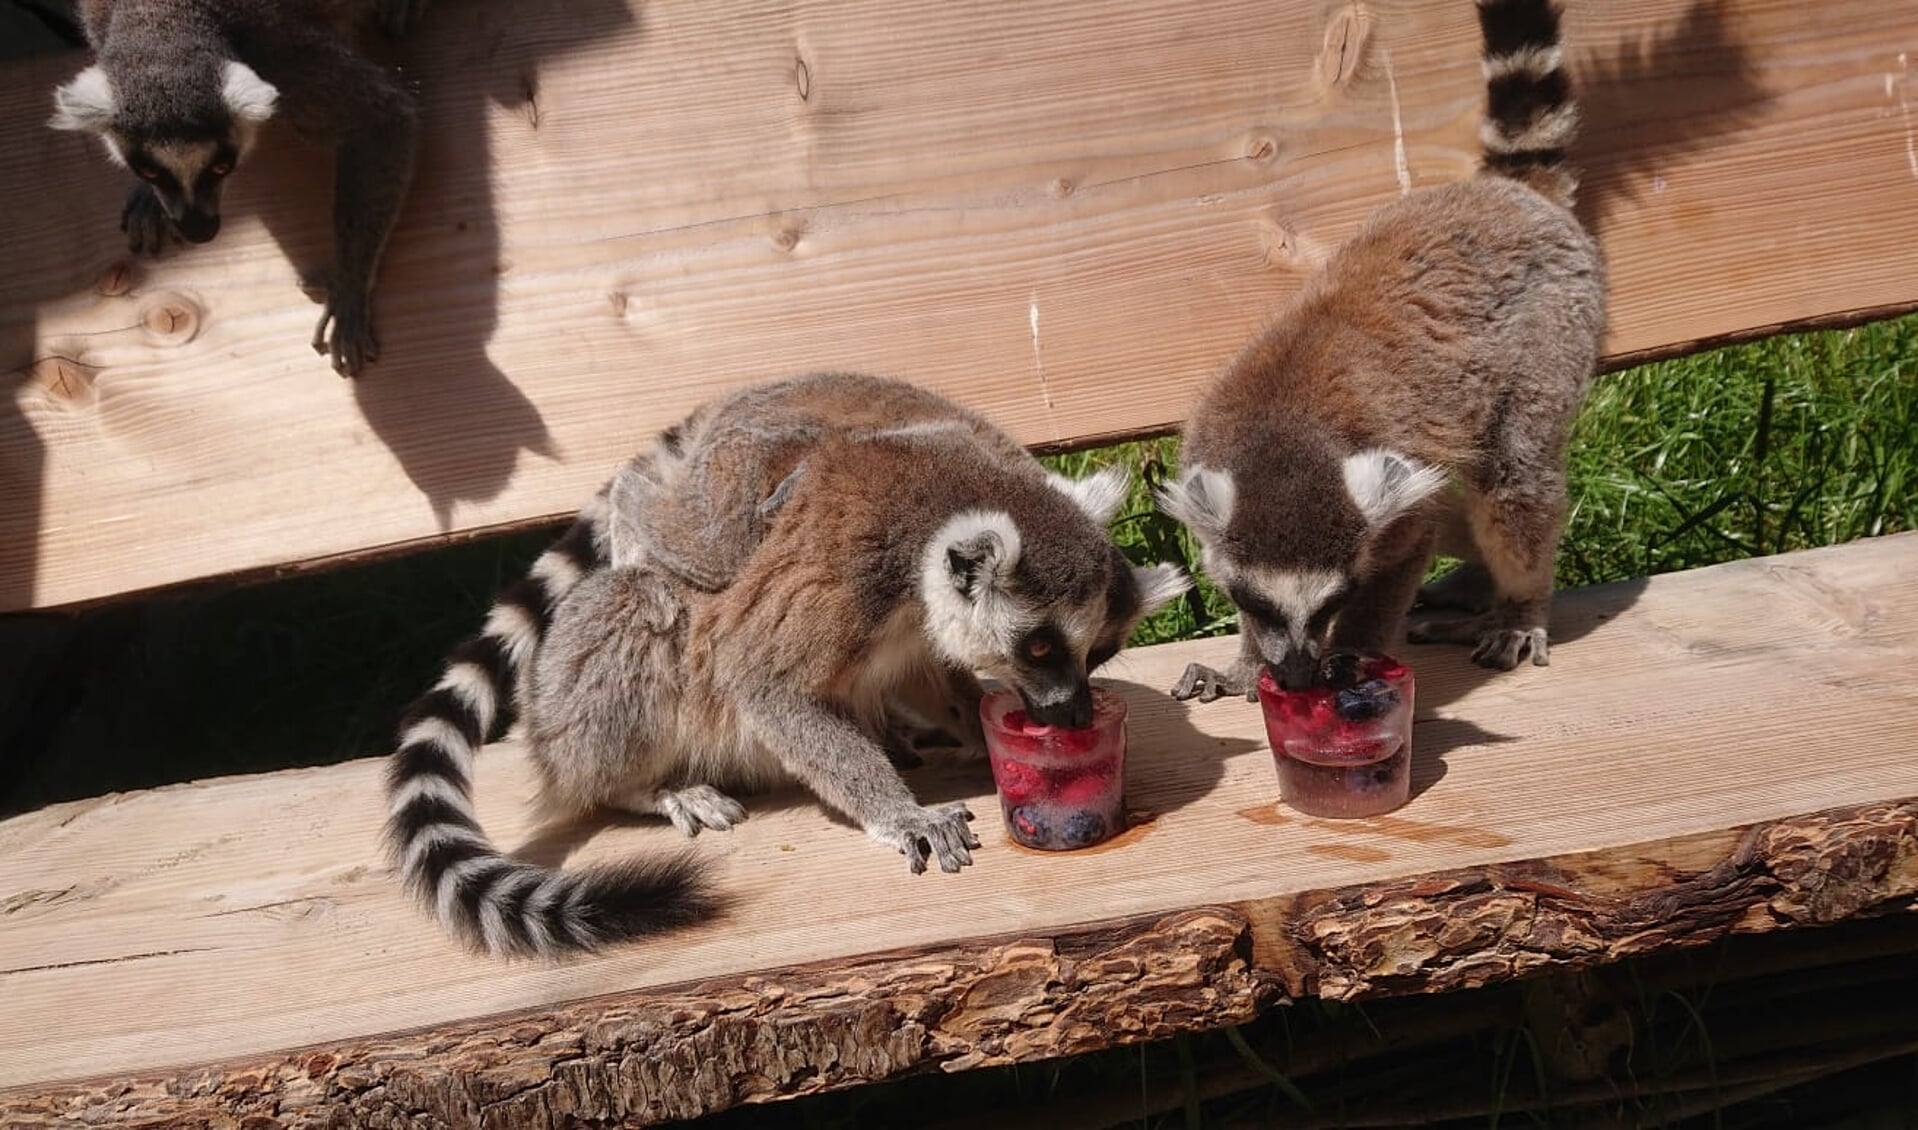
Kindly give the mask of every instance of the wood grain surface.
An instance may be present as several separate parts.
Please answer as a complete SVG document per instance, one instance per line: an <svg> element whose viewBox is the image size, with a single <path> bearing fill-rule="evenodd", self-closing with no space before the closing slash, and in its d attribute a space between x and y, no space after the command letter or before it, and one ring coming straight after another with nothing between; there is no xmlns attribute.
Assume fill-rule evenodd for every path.
<svg viewBox="0 0 1918 1130"><path fill-rule="evenodd" d="M226 229L213 244L130 262L114 224L126 180L87 139L45 129L52 87L83 65L79 54L9 65L1 89L0 374L0 610L60 605L185 581L426 543L458 531L510 527L571 510L653 431L720 389L808 369L850 366L905 377L962 397L1035 444L1064 445L1174 426L1201 384L1371 209L1402 191L1468 174L1482 94L1471 6L1451 0L983 3L477 0L437 5L397 55L423 96L427 129L417 183L388 255L376 312L387 356L357 384L338 381L306 346L317 311L295 284L327 256L329 156L276 127L230 188ZM1586 209L1613 262L1616 358L1637 358L1795 324L1840 323L1918 304L1917 8L1874 0L1572 0L1566 24L1588 124Z"/></svg>
<svg viewBox="0 0 1918 1130"><path fill-rule="evenodd" d="M1555 611L1553 665L1494 675L1468 666L1459 650L1407 649L1418 673L1413 802L1389 817L1341 823L1283 811L1256 706L1177 704L1163 694L1187 661L1231 655L1234 640L1197 641L1130 653L1111 674L1131 706L1128 799L1137 824L1104 848L1064 855L1024 851L1007 842L983 766L914 774L921 799L968 799L985 844L965 873L909 876L902 861L799 794L751 798L745 824L695 841L732 903L722 919L573 964L505 963L463 954L398 888L380 850L380 761L210 781L55 806L0 823L0 1122L13 1125L90 1110L104 1120L219 1110L378 1125L421 1114L455 1122L483 1106L504 1125L539 1125L539 1111L596 1121L668 1117L910 1071L1004 1062L1241 1020L1278 996L1435 992L1702 942L1729 932L1823 923L1918 903L1918 533L1563 594ZM526 857L568 864L684 846L662 825L536 829L524 810L532 775L519 749L504 742L479 758L478 813L494 838Z"/></svg>

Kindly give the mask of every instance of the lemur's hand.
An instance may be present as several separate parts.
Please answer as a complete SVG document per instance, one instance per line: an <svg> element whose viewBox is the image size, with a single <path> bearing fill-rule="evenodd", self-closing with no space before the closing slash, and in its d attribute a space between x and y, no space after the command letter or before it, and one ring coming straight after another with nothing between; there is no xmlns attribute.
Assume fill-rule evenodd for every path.
<svg viewBox="0 0 1918 1130"><path fill-rule="evenodd" d="M127 195L121 215L120 228L126 234L129 249L136 255L156 255L163 249L171 232L172 224L150 186L144 183L136 183Z"/></svg>
<svg viewBox="0 0 1918 1130"><path fill-rule="evenodd" d="M1239 670L1237 665L1225 673L1198 663L1190 663L1170 694L1177 700L1184 701L1195 697L1201 702L1211 702L1225 696L1243 695L1248 701L1256 701L1256 680Z"/></svg>
<svg viewBox="0 0 1918 1130"><path fill-rule="evenodd" d="M910 870L916 875L926 870L929 855L936 859L942 871L955 872L971 862L970 849L980 847L980 842L967 824L974 818L963 802L954 802L934 807L912 805L868 826L866 830L872 839L894 847L907 857Z"/></svg>

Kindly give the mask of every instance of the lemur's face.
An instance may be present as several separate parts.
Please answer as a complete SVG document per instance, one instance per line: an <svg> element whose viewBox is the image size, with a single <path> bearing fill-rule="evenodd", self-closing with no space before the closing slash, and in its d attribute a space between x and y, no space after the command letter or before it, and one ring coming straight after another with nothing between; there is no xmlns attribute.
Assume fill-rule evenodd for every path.
<svg viewBox="0 0 1918 1130"><path fill-rule="evenodd" d="M238 60L226 60L197 87L189 81L167 105L152 104L160 95L150 91L133 92L137 97L124 97L101 66L91 66L55 92L56 112L50 123L55 128L93 133L100 138L109 156L145 183L179 235L190 242L205 242L218 233L221 221L220 201L223 184L249 150L259 127L273 115L278 91Z"/></svg>
<svg viewBox="0 0 1918 1130"><path fill-rule="evenodd" d="M238 163L241 148L230 138L131 144L109 132L103 139L133 174L147 184L181 237L197 244L213 239L221 225L220 201L223 185Z"/></svg>

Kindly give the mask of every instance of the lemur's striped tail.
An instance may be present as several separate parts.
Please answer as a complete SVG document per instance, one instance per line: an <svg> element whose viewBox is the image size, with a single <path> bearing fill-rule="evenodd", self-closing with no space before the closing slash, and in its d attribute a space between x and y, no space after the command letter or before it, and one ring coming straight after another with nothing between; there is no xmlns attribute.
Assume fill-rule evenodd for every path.
<svg viewBox="0 0 1918 1130"><path fill-rule="evenodd" d="M388 767L388 841L406 885L433 908L444 927L475 947L493 954L554 956L692 921L708 909L697 867L684 857L568 872L519 862L503 856L482 833L472 806L472 763L476 752L492 735L559 603L585 574L605 564L607 492L601 491L565 534L535 562L527 577L498 596L482 632L454 649L440 683L412 704L401 723L398 748Z"/></svg>
<svg viewBox="0 0 1918 1130"><path fill-rule="evenodd" d="M1579 121L1561 49L1558 6L1555 0L1476 0L1483 41L1483 69L1487 86L1487 110L1481 130L1482 172L1518 180L1568 208L1574 203L1578 177L1567 163L1567 153L1577 136Z"/></svg>

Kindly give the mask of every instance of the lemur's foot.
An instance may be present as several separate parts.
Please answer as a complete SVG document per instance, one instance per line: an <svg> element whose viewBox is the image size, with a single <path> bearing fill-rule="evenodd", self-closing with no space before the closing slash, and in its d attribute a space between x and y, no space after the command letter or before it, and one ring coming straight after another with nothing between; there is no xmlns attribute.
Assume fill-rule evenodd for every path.
<svg viewBox="0 0 1918 1130"><path fill-rule="evenodd" d="M159 201L149 186L137 183L129 192L124 204L119 227L126 234L129 250L136 255L156 255L164 248L172 230L172 225Z"/></svg>
<svg viewBox="0 0 1918 1130"><path fill-rule="evenodd" d="M1472 656L1473 661L1480 666L1501 670L1512 670L1528 653L1534 666L1549 666L1549 648L1546 629L1542 626L1529 629L1513 628L1497 629L1483 633L1477 641Z"/></svg>
<svg viewBox="0 0 1918 1130"><path fill-rule="evenodd" d="M659 789L655 799L659 812L667 817L681 832L690 837L696 836L704 829L727 830L746 819L746 810L739 802L708 785L696 785L676 790Z"/></svg>
<svg viewBox="0 0 1918 1130"><path fill-rule="evenodd" d="M1415 644L1431 643L1469 645L1473 647L1472 661L1480 666L1502 670L1514 669L1528 654L1533 665L1549 665L1549 649L1546 629L1542 627L1511 627L1494 623L1491 616L1446 616L1416 613L1407 621L1406 640Z"/></svg>
<svg viewBox="0 0 1918 1130"><path fill-rule="evenodd" d="M312 342L315 351L330 358L333 369L342 376L355 377L365 365L378 360L379 346L372 329L369 296L364 292L334 289L327 296L324 311L317 325Z"/></svg>
<svg viewBox="0 0 1918 1130"><path fill-rule="evenodd" d="M912 873L919 874L926 870L929 856L936 859L942 871L951 873L972 862L970 850L981 846L968 824L974 817L962 801L933 807L914 805L868 825L866 831L871 839L895 848L905 855Z"/></svg>
<svg viewBox="0 0 1918 1130"><path fill-rule="evenodd" d="M1236 672L1224 673L1198 663L1191 663L1170 693L1176 700L1185 701L1195 697L1202 703L1211 702L1228 695L1243 695L1247 701L1256 701L1256 684Z"/></svg>

